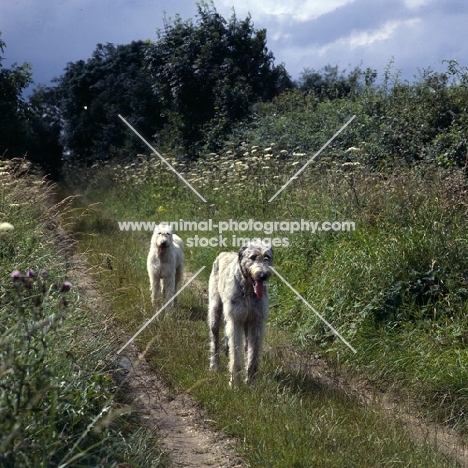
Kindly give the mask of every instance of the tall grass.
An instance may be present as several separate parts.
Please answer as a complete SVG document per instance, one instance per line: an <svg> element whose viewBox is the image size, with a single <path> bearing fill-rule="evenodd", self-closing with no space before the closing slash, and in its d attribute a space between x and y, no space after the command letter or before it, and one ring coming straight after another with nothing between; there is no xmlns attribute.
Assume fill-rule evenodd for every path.
<svg viewBox="0 0 468 468"><path fill-rule="evenodd" d="M143 466L160 466L161 453L154 453L151 460L143 456L131 433L135 431L134 422L121 414L130 412L114 398L115 383L112 378L112 364L108 359L113 339L109 329L105 330L99 323L100 316L92 313L104 305L92 305L83 290L83 280L69 266L71 245L60 226L63 220L58 213L66 206L53 206L53 187L30 173L30 168L24 161L1 162L0 210L2 221L11 224L10 229L0 233L0 463L2 467L115 466L118 462L145 460L149 462ZM140 436L148 438L149 430L139 429Z"/></svg>
<svg viewBox="0 0 468 468"><path fill-rule="evenodd" d="M104 166L87 173L82 208L99 201L86 224L74 228L82 233L81 248L91 250L90 262L101 265L100 279L104 287L117 291L113 307L131 334L151 313L145 267L145 259L151 233L118 232L117 220L171 221L176 220L272 220L355 221L355 232L277 232L272 235L287 239L289 246L275 249L275 267L359 352L355 355L276 278L270 282L271 316L267 341L276 350L279 328L288 332L288 346L294 343L342 364L376 382L377 388L392 386L395 392L407 392L412 403L430 419L449 424L464 434L467 428L466 411L467 320L466 316L467 227L464 172L450 172L427 166L368 172L360 147L346 153L351 161L322 158L271 204L267 201L311 155L291 150L269 141L262 146L232 145L226 152L189 165L170 158L188 181L209 201L204 204L153 158L142 157L139 163L120 167ZM399 463L417 466L456 466L453 462L408 439L397 423L389 422L337 389L332 390L310 377L293 371L275 351L267 357L258 385L229 393L226 375L207 374L207 330L204 322L206 298L204 294L211 264L220 248L185 248L189 272L206 265L197 293L184 292L178 311L150 326L138 340L143 348L151 340L150 357L175 391L190 391L204 404L219 427L239 438L252 466L394 466ZM227 235L258 237L258 233L238 230ZM209 236L204 230L183 233L181 237Z"/></svg>

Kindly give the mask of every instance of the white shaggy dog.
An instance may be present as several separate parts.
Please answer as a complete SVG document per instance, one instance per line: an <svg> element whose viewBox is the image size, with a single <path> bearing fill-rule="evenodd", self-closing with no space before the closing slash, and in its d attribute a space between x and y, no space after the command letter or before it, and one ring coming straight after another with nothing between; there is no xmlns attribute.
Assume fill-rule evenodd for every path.
<svg viewBox="0 0 468 468"><path fill-rule="evenodd" d="M147 260L147 267L150 283L151 298L153 305L156 305L161 294L161 287L164 304L168 302L173 297L182 278L183 274L183 265L184 261L183 244L179 236L173 234L171 228L163 224L155 226L151 241L150 249Z"/></svg>
<svg viewBox="0 0 468 468"><path fill-rule="evenodd" d="M224 252L217 257L214 263L209 282L209 301L208 322L211 333L211 352L210 367L213 371L219 368L219 331L222 317L224 319L229 355L229 367L231 374L230 382L231 386L236 386L239 382L243 364L243 358L244 348L247 356L246 382L250 383L254 378L258 370L261 351L269 309L269 302L265 282L271 275L271 269L273 258L273 251L268 245L261 243L251 243L241 248L238 252Z"/></svg>

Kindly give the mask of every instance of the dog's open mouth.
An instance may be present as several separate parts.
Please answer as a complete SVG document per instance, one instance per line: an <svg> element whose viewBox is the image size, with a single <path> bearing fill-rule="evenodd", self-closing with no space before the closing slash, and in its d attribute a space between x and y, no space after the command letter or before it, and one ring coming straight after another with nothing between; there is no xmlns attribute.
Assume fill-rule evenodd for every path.
<svg viewBox="0 0 468 468"><path fill-rule="evenodd" d="M254 293L257 298L260 299L261 299L266 291L266 286L264 282L265 281L257 281L253 280Z"/></svg>
<svg viewBox="0 0 468 468"><path fill-rule="evenodd" d="M158 247L159 254L164 254L167 249L167 247L161 246Z"/></svg>

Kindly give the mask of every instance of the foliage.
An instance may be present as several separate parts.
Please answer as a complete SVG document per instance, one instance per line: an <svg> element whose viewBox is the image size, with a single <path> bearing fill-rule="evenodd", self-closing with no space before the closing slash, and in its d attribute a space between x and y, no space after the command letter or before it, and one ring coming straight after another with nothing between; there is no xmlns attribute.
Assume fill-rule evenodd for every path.
<svg viewBox="0 0 468 468"><path fill-rule="evenodd" d="M42 86L38 86L33 92L29 98L29 144L28 159L33 162L39 164L44 170L48 174L55 180L59 178L64 148L60 142L62 130L62 123L60 111L58 105L59 101L57 95L59 91L55 88L49 88Z"/></svg>
<svg viewBox="0 0 468 468"><path fill-rule="evenodd" d="M59 207L49 205L53 195L51 186L29 175L30 164L23 160L1 161L0 210L3 222L0 229L0 466L7 468L25 468L69 466L114 466L120 462L137 463L136 459L147 460L142 466L156 466L155 459L160 458L146 449L145 455L140 457L137 446L132 440L135 425L127 415L130 409L121 406L115 398L116 388L109 372L109 344L113 339L96 320L96 308L90 306L79 292L68 280L73 273L68 270L64 254L68 249L63 232L58 236L57 225L61 219L58 213ZM142 439L148 440L148 432L139 423L137 432ZM65 202L60 205L63 210Z"/></svg>
<svg viewBox="0 0 468 468"><path fill-rule="evenodd" d="M353 154L359 153L361 161L374 168L403 165L412 165L422 161L445 167L453 165L462 167L466 164L468 135L467 130L468 88L464 85L463 75L455 80L450 78L452 72L438 73L426 69L412 84L400 80L398 74L392 75L389 68L380 82L365 78L368 72L354 71L350 78L344 79L350 91L344 91L344 98L333 87L334 81L325 75L323 80L327 85L311 92L298 89L280 95L270 102L257 105L252 121L238 125L230 137L230 141L245 141L252 145L264 145L266 141L273 141L286 151L312 152L318 150L326 139L330 137L354 114L357 118L340 138L341 150L333 142L328 152L342 161L353 161ZM335 67L325 73L338 72ZM344 153L347 148L355 148L349 153ZM364 78L364 82L357 80L359 76Z"/></svg>
<svg viewBox="0 0 468 468"><path fill-rule="evenodd" d="M212 150L218 148L221 140L225 138L234 123L247 116L253 102L269 100L291 85L291 81L283 66L274 66L274 55L266 48L266 30L255 30L250 16L241 22L234 13L228 22L211 6L201 2L198 6L197 22L183 21L178 16L172 23L166 22L157 42L150 47L147 54L148 64L154 80L153 87L169 118L172 132L179 137L189 155L193 157L205 142Z"/></svg>
<svg viewBox="0 0 468 468"><path fill-rule="evenodd" d="M90 59L68 64L63 75L57 81L56 93L57 99L55 105L59 106L61 116L64 120L63 135L63 143L70 159L84 163L91 163L97 160L103 160L117 156L124 157L132 157L137 152L142 150L142 143L126 131L118 117L119 114L126 116L144 134L151 136L162 123L161 112L159 103L152 93L148 75L144 70L144 55L147 44L141 40L127 45L116 46L112 44L98 45Z"/></svg>
<svg viewBox="0 0 468 468"><path fill-rule="evenodd" d="M317 71L307 68L303 70L298 81L298 87L302 90L313 94L322 100L327 99L332 99L356 96L362 92L364 86L369 86L373 84L378 76L376 70L367 69L363 72L358 66L345 77L345 71L339 72L338 66L327 65L321 70Z"/></svg>
<svg viewBox="0 0 468 468"><path fill-rule="evenodd" d="M62 122L57 110L58 101L55 89L37 88L27 103L21 94L32 82L31 66L26 63L20 66L15 64L9 69L2 68L0 56L0 154L10 158L27 156L29 160L41 165L45 171L54 178L58 178L63 149L59 142L59 137L62 130ZM0 51L4 51L5 44L0 40Z"/></svg>
<svg viewBox="0 0 468 468"><path fill-rule="evenodd" d="M0 57L0 156L7 153L9 157L22 156L27 148L24 141L28 131L27 122L27 106L22 97L23 90L27 88L32 81L31 66L27 63L20 65L15 64L10 68L3 68L2 63L3 58ZM0 32L0 51L3 53L6 46L1 37Z"/></svg>

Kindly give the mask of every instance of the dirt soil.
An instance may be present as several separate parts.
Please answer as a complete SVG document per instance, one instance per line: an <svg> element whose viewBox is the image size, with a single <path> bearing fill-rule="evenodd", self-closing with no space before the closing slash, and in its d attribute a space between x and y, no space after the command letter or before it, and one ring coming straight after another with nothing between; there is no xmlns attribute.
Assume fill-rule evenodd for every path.
<svg viewBox="0 0 468 468"><path fill-rule="evenodd" d="M220 432L214 431L210 426L205 414L187 394L173 395L164 384L157 374L147 364L144 354L140 354L132 342L125 350L118 364L126 374L126 382L132 394L133 404L137 409L146 426L158 428L158 435L162 440L163 447L170 457L173 467L203 467L210 466L224 468L244 466L242 459L235 451L235 440L229 438Z"/></svg>

